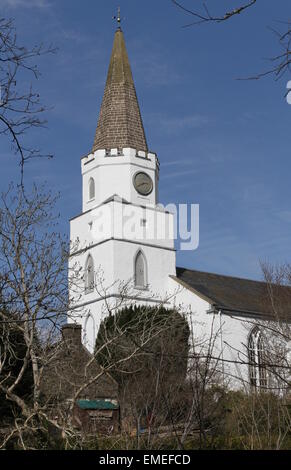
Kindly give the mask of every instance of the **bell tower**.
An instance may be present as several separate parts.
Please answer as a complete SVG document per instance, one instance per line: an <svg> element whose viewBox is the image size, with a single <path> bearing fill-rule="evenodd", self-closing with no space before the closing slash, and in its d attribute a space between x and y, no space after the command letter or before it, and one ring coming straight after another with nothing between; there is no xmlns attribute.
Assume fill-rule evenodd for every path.
<svg viewBox="0 0 291 470"><path fill-rule="evenodd" d="M174 245L174 226L173 215L158 205L159 162L156 154L149 151L123 33L120 27L120 14L118 20L119 25L115 34L113 47L104 94L96 131L92 151L81 159L82 183L82 213L70 221L71 253L69 267L70 296L73 307L67 321L83 325L83 341L87 348L92 351L101 320L108 313L108 299L115 305L122 298L126 302L134 302L152 304L163 302L167 292L169 275L176 275L176 259Z"/></svg>
<svg viewBox="0 0 291 470"><path fill-rule="evenodd" d="M103 202L114 194L118 195L131 203L156 205L158 198L159 163L156 155L148 151L148 147L132 74L122 30L119 27L116 31L106 84L97 127L92 152L82 159L83 193L83 213ZM90 180L94 180L95 186L95 199L90 198L89 184Z"/></svg>

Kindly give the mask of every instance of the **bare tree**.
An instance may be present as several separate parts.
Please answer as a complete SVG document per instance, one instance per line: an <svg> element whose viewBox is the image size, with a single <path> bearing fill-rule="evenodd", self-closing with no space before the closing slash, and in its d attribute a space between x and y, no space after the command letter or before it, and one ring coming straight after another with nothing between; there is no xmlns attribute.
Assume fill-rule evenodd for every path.
<svg viewBox="0 0 291 470"><path fill-rule="evenodd" d="M264 337L266 344L266 349L264 359L266 366L266 370L270 377L269 384L281 393L290 393L291 389L291 315L290 311L291 299L291 268L290 264L286 264L279 266L273 266L267 263L261 263L262 270L266 285L268 302L270 314L270 319L262 323L261 328L264 333Z"/></svg>
<svg viewBox="0 0 291 470"><path fill-rule="evenodd" d="M191 333L190 342L191 345L188 360L187 378L184 397L187 412L184 417L181 436L179 440L179 444L180 448L184 448L185 443L193 433L198 434L199 440L199 448L204 448L211 437L217 430L218 403L223 396L226 388L223 378L223 363L221 355L218 351L217 346L221 332L220 328L216 328L214 315L211 322L209 333L198 333L195 323L192 319L190 329Z"/></svg>
<svg viewBox="0 0 291 470"><path fill-rule="evenodd" d="M0 137L7 137L10 141L13 149L19 157L21 172L21 183L23 183L23 172L25 162L33 158L44 156L49 158L52 155L43 155L39 149L26 144L25 140L25 136L29 130L46 126L46 120L42 117L46 109L41 103L39 94L29 85L26 90L24 85L30 78L35 80L39 77L40 73L35 61L42 56L57 51L53 46L45 47L41 45L30 47L25 47L18 42L15 27L12 19L8 20L0 17Z"/></svg>
<svg viewBox="0 0 291 470"><path fill-rule="evenodd" d="M279 79L284 75L291 70L291 22L284 20L280 22L281 29L269 28L274 34L278 41L280 51L279 51L277 55L269 59L271 65L264 71L260 73L256 73L246 79L251 79L256 80L268 75L273 75L277 81ZM206 2L204 2L200 10L195 8L195 9L186 8L182 1L171 0L173 4L193 18L193 21L183 26L186 27L190 27L201 24L208 23L213 23L220 24L235 18L240 15L246 13L255 7L259 3L257 0L241 1L238 0L237 6L221 13L212 13ZM221 10L220 5L218 8Z"/></svg>
<svg viewBox="0 0 291 470"><path fill-rule="evenodd" d="M53 341L60 323L65 317L67 309L67 243L55 230L57 219L53 212L55 199L47 190L34 188L30 197L25 196L20 188L15 192L11 186L9 191L2 196L2 206L0 210L0 313L1 335L0 362L0 391L8 400L16 405L18 411L16 415L12 433L18 432L23 426L27 429L34 429L38 420L39 424L43 416L43 410L41 404L41 383L46 357L43 353L47 345ZM30 369L32 376L31 393L24 398L18 391L21 384ZM18 357L19 344L13 340L13 330L21 337L24 347L22 357ZM14 356L21 361L21 365L11 373L10 361Z"/></svg>
<svg viewBox="0 0 291 470"><path fill-rule="evenodd" d="M136 305L136 300L129 301L128 285L120 283L119 295L111 299L112 289L102 294L108 320L100 331L103 340L97 343L95 354L88 354L81 370L77 361L69 363L74 373L65 377L64 364L60 367L59 353L63 347L59 333L60 325L69 317L74 322L78 315L86 315L86 308L80 311L68 298L67 264L68 260L67 242L58 234L54 212L55 199L46 189L34 190L29 198L20 190L14 191L12 187L2 197L0 216L0 396L13 406L9 427L0 429L0 447L6 447L15 437L22 448L38 448L40 444L51 448L55 445L52 436L57 435L63 446L68 448L85 445L72 419L72 410L76 401L84 396L92 385L101 384L107 374L122 377L124 407L135 421L135 447L159 448L170 437L178 448L184 447L193 433L198 432L199 446L204 447L211 444L224 418L222 404L225 398L227 384L222 378L225 361L219 352L220 331L215 329L213 323L207 335L198 338L195 324L191 325L190 352L182 347L183 327L171 309L164 310L164 315L159 316L162 306L171 306L171 299L166 299L154 308L151 316L131 315L121 323L115 320L122 308ZM286 317L290 303L290 267L278 270L265 269L266 287L269 294L271 317L261 322L253 321L247 327L261 326L267 346L263 364L252 361L247 351L238 358L239 365L264 369L272 381L272 388L265 388L272 396L269 401L256 402L254 398L261 390L246 393L242 402L241 425L248 437L257 432L261 441L253 439L253 446L265 447L264 428L269 434L269 446L283 446L290 428L290 419L288 405L290 386L290 326ZM67 380L66 385L71 387L69 408L65 410L53 393L57 388L54 381L47 395L43 396L43 385L47 370L53 371L53 379L58 381ZM69 289L77 294L85 288L84 273L73 265L74 276L69 276ZM95 287L100 293L104 280L98 282L96 273ZM146 433L141 437L139 429L145 425ZM128 435L128 447L134 444ZM116 438L116 444L123 438L124 434ZM272 416L267 413L272 404ZM277 408L277 418L274 422L274 412ZM247 398L254 401L246 404ZM231 408L236 410L238 402Z"/></svg>
<svg viewBox="0 0 291 470"><path fill-rule="evenodd" d="M228 418L229 419L227 432L228 436L228 446L248 450L277 450L290 448L290 439L291 421L290 406L286 397L279 397L271 393L261 392L244 394L240 392L229 393L228 398L228 407L230 411Z"/></svg>
<svg viewBox="0 0 291 470"><path fill-rule="evenodd" d="M136 326L138 333L136 337L132 336L132 322L116 330L114 334L98 347L95 355L88 354L82 367L76 362L69 363L73 374L62 374L65 365L60 363L60 352L64 346L59 334L60 326L70 315L73 322L78 314L86 314L85 310L79 311L68 300L68 290L79 292L84 284L84 279L82 273L69 277L69 287L67 278L68 244L58 232L54 206L55 197L44 188L40 190L35 188L30 196L24 195L22 189L15 190L11 187L3 196L0 212L0 398L13 404L13 413L10 417L9 427L0 429L0 447L4 448L16 438L19 447L24 449L55 446L53 435L66 447L79 446L79 433L74 426L72 418L72 410L76 401L84 396L91 385L101 383L105 376L114 370L130 370L128 364L138 364L142 355L152 355L151 349L156 339L165 335L166 331L174 326L170 324L170 317L153 324L148 320L146 327L140 320ZM96 360L105 348L108 350L130 332L133 341L125 350L122 357L116 357L114 361L100 367L95 367ZM70 388L69 407L66 411L61 405L62 397L56 396L56 380ZM126 286L121 286L120 299L111 306L109 297L105 302L108 315L113 316L126 300ZM49 370L52 386L44 396L44 384L46 384ZM29 393L24 393L24 382L29 378ZM72 349L62 353L72 355Z"/></svg>
<svg viewBox="0 0 291 470"><path fill-rule="evenodd" d="M228 406L231 412L228 418L228 445L246 449L281 449L290 447L291 416L290 411L291 361L291 318L290 314L291 296L291 289L290 285L291 275L290 265L274 266L267 263L261 263L265 284L261 301L264 306L265 314L257 318L247 319L243 321L247 340L239 350L227 344L237 359L238 369L237 381L241 385L240 390L228 393ZM231 434L237 437L232 438ZM244 372L239 374L239 370Z"/></svg>
<svg viewBox="0 0 291 470"><path fill-rule="evenodd" d="M220 23L228 20L235 16L240 14L246 10L253 6L257 3L257 0L251 0L247 2L239 3L237 7L233 8L229 11L227 11L221 14L217 14L213 15L207 6L206 2L203 3L203 7L201 11L193 10L185 7L182 3L175 0L171 0L175 5L186 13L190 15L194 18L194 21L188 24L183 27L187 27L207 22L213 22Z"/></svg>
<svg viewBox="0 0 291 470"><path fill-rule="evenodd" d="M246 340L239 350L227 343L224 344L232 351L237 358L238 364L246 370L248 370L248 374L243 374L237 377L244 386L244 390L257 389L273 393L279 395L290 395L291 385L291 317L290 311L291 299L291 270L288 264L275 267L263 262L261 265L265 282L261 296L261 300L265 313L256 317L242 320L238 319L244 328Z"/></svg>

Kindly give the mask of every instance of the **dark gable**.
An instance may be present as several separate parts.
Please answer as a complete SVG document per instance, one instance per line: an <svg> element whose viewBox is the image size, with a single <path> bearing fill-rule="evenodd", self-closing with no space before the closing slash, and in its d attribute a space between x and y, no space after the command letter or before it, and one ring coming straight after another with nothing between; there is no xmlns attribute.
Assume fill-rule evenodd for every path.
<svg viewBox="0 0 291 470"><path fill-rule="evenodd" d="M225 313L236 314L234 313L263 317L273 316L275 312L281 316L287 317L291 319L291 288L289 287L270 284L263 282L239 278L217 274L198 271L181 268L177 268L177 277L172 277L185 287L195 292L211 304L214 308L223 310Z"/></svg>

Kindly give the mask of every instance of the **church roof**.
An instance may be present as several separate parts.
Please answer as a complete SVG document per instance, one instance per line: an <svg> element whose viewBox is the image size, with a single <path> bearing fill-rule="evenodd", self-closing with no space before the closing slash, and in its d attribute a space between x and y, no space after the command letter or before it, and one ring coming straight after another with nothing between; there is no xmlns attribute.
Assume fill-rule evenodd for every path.
<svg viewBox="0 0 291 470"><path fill-rule="evenodd" d="M148 149L142 119L139 106L126 47L123 33L120 27L115 34L114 42L102 104L93 147L93 152L99 149L124 148L128 147L147 152Z"/></svg>
<svg viewBox="0 0 291 470"><path fill-rule="evenodd" d="M275 311L280 316L291 318L291 288L286 286L281 286L258 281L192 270L181 268L177 268L177 276L175 279L185 287L193 291L210 303L215 309L222 310L227 313L240 313L245 315L266 316L274 316Z"/></svg>

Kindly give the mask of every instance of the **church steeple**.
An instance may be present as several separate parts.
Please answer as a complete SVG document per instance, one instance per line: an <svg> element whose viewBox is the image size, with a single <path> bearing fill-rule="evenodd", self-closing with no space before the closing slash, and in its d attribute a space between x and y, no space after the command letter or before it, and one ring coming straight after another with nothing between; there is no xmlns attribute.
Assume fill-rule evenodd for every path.
<svg viewBox="0 0 291 470"><path fill-rule="evenodd" d="M124 39L123 33L120 27L116 31L106 84L98 123L93 148L93 152L100 149L124 148L129 147L136 149L138 151L148 151L147 143L132 74Z"/></svg>
<svg viewBox="0 0 291 470"><path fill-rule="evenodd" d="M78 284L76 289L70 289L70 299L73 299L76 315L70 320L81 324L85 333L83 339L87 348L93 353L98 330L107 309L121 300L120 285L129 285L131 302L163 302L167 295L169 276L175 276L174 222L173 215L158 205L159 161L156 154L148 151L142 120L123 34L120 27L121 17L118 10L117 20L118 28L115 34L113 49L108 74L93 150L81 159L82 183L82 214L71 220L70 240L72 240L69 272L74 280L75 274L81 272L85 283L70 282L70 286ZM100 277L106 296L106 300L99 288L92 288L92 281ZM98 269L94 274L94 265Z"/></svg>

